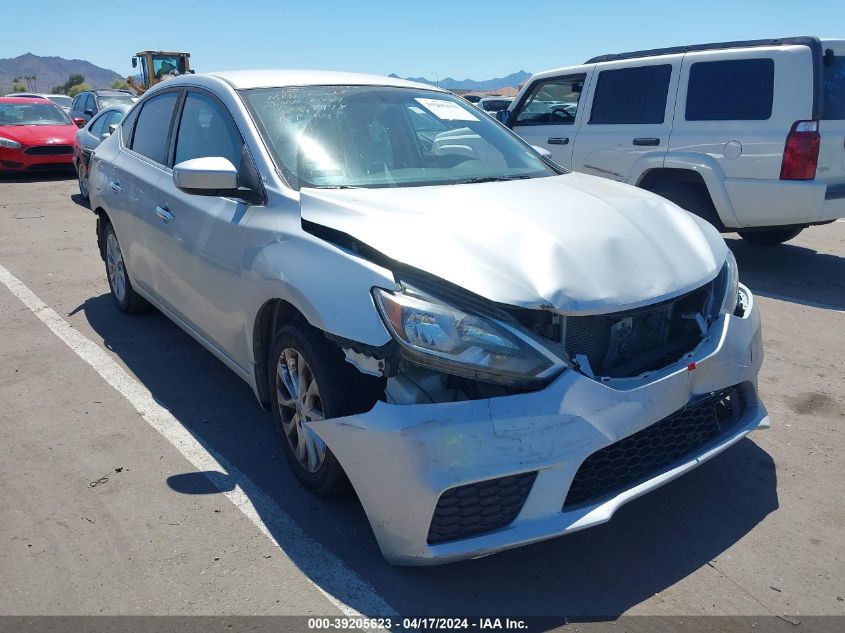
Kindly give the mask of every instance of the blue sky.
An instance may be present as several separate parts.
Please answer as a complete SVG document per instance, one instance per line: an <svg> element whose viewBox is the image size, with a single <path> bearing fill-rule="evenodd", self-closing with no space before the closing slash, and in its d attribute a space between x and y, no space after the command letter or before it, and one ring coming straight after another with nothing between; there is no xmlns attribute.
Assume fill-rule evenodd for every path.
<svg viewBox="0 0 845 633"><path fill-rule="evenodd" d="M43 0L2 3L3 35L0 39L0 58L28 53L85 59L124 74L131 72L130 57L139 49L187 50L192 53L192 65L197 71L245 68L316 68L414 76L486 79L523 69L533 72L577 63L601 53L703 42L801 35L845 36L845 0L816 0L798 3L793 0L621 1L560 1L392 0L320 0L291 2L264 0L142 0L133 2L71 3Z"/></svg>

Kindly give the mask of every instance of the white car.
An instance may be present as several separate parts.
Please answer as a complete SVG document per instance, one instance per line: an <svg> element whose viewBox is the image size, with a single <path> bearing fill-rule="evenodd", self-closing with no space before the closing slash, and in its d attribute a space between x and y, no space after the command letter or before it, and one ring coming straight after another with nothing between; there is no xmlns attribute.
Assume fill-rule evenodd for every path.
<svg viewBox="0 0 845 633"><path fill-rule="evenodd" d="M69 113L73 100L69 95L57 94L25 93L14 93L7 95L13 97L36 98L42 98L50 100L60 107L65 113Z"/></svg>
<svg viewBox="0 0 845 633"><path fill-rule="evenodd" d="M401 564L429 564L475 557L606 522L618 507L688 471L769 422L755 385L763 356L759 315L750 291L739 283L736 263L716 229L650 192L586 175L562 171L492 119L448 92L398 79L316 71L243 71L178 77L149 90L93 153L89 182L100 250L117 307L130 313L153 304L251 385L259 402L271 411L292 470L306 486L323 493L355 487L386 560Z"/></svg>
<svg viewBox="0 0 845 633"><path fill-rule="evenodd" d="M599 56L582 65L541 72L527 81L508 112L499 116L527 142L551 150L554 161L567 168L639 186L662 195L725 231L736 231L753 244L770 245L793 239L805 226L828 223L845 216L845 41L800 37L690 46Z"/></svg>

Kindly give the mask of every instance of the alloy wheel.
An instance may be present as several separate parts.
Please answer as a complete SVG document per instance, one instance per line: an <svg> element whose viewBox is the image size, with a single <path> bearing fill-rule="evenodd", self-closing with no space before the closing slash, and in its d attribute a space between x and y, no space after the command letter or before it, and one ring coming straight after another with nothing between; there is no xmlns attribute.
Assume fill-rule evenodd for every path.
<svg viewBox="0 0 845 633"><path fill-rule="evenodd" d="M106 252L106 261L107 271L113 293L118 301L124 303L126 296L126 284L125 269L121 251L115 235L110 232L107 237Z"/></svg>
<svg viewBox="0 0 845 633"><path fill-rule="evenodd" d="M316 473L324 463L326 455L326 446L318 436L305 425L306 422L324 419L323 407L317 382L304 356L294 348L287 347L283 349L277 365L276 380L277 398L284 434L299 464L310 473Z"/></svg>

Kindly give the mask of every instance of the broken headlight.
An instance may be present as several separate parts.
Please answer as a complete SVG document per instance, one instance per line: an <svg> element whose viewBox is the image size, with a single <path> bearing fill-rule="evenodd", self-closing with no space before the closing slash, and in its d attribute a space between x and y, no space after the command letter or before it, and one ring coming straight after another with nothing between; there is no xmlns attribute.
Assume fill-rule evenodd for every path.
<svg viewBox="0 0 845 633"><path fill-rule="evenodd" d="M720 310L720 314L733 314L736 308L739 296L739 278L737 262L732 252L728 250L726 261L724 265L724 276L725 282L723 298Z"/></svg>
<svg viewBox="0 0 845 633"><path fill-rule="evenodd" d="M565 362L544 343L520 327L494 318L466 312L427 296L412 294L407 289L396 294L376 287L373 292L376 303L389 330L400 345L404 356L418 364L452 374L499 383L532 385L546 382L566 368Z"/></svg>

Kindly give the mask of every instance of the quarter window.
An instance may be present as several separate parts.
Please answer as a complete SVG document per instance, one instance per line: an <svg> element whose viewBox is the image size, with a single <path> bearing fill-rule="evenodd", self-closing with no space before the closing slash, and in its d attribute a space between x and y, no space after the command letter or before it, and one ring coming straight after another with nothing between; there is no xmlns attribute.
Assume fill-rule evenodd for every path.
<svg viewBox="0 0 845 633"><path fill-rule="evenodd" d="M538 82L532 88L530 93L520 109L514 122L515 125L570 125L574 122L586 75L565 76Z"/></svg>
<svg viewBox="0 0 845 633"><path fill-rule="evenodd" d="M658 124L663 123L672 68L669 64L600 71L591 111L589 124Z"/></svg>
<svg viewBox="0 0 845 633"><path fill-rule="evenodd" d="M243 142L234 122L225 107L215 99L202 93L189 92L186 98L182 113L176 145L175 156L175 163L202 157L222 157L228 159L239 171L242 156Z"/></svg>
<svg viewBox="0 0 845 633"><path fill-rule="evenodd" d="M151 98L144 103L136 124L131 147L136 152L161 164L166 164L166 144L173 112L178 96L178 92L168 92Z"/></svg>
<svg viewBox="0 0 845 633"><path fill-rule="evenodd" d="M685 119L689 121L755 120L765 120L770 118L772 113L774 78L774 62L770 57L759 59L731 60L713 62L696 62L690 68L686 106Z"/></svg>

